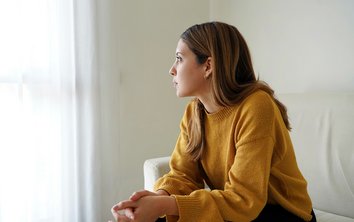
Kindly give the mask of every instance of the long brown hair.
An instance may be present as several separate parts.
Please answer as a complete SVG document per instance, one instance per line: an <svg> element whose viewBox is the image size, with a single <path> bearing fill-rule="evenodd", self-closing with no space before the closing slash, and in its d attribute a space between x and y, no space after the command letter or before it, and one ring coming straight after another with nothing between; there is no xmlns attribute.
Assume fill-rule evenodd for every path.
<svg viewBox="0 0 354 222"><path fill-rule="evenodd" d="M284 122L288 130L291 130L286 108L280 101L275 98L273 90L264 82L257 79L253 68L250 53L246 42L236 27L220 22L207 22L209 23L198 24L191 27L181 34L181 38L196 56L198 64L203 64L209 56L213 58L213 75L211 75L213 98L218 105L224 107L233 105L238 103L257 90L262 90L269 94L274 100L280 111ZM189 140L187 146L187 151L193 160L197 161L202 157L204 150L205 143L204 126L205 113L203 104L197 99L195 99L195 109L188 126L189 130Z"/></svg>

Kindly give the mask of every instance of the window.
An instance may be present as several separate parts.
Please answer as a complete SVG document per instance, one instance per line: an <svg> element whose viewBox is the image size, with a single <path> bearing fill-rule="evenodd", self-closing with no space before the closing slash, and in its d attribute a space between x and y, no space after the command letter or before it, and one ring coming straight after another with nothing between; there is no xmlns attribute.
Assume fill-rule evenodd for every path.
<svg viewBox="0 0 354 222"><path fill-rule="evenodd" d="M77 187L76 145L75 72L73 22L73 2L68 0L6 0L0 2L0 125L0 222L74 221L77 217L76 208L77 199L75 195Z"/></svg>

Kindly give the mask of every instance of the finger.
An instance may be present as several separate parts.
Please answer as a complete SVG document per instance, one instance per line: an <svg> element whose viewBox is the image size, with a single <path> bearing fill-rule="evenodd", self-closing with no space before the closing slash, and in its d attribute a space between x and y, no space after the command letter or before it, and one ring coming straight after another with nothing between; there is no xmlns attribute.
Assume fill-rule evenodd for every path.
<svg viewBox="0 0 354 222"><path fill-rule="evenodd" d="M134 210L131 208L126 208L124 213L125 213L126 216L131 219L134 220Z"/></svg>
<svg viewBox="0 0 354 222"><path fill-rule="evenodd" d="M113 211L115 212L119 212L117 211L123 210L127 208L135 208L137 205L135 201L129 200L124 200L126 201L122 201L117 204L116 205L112 207L112 213Z"/></svg>
<svg viewBox="0 0 354 222"><path fill-rule="evenodd" d="M131 216L128 216L124 215L123 211L122 213L114 213L115 222L124 222L128 221L128 222L132 220L131 218L130 220ZM110 221L107 222L114 222L110 220Z"/></svg>
<svg viewBox="0 0 354 222"><path fill-rule="evenodd" d="M111 212L115 219L115 221L117 221L119 216L120 215L124 214L124 210L118 209L117 204L117 205L116 205L111 208Z"/></svg>
<svg viewBox="0 0 354 222"><path fill-rule="evenodd" d="M144 196L152 195L156 195L156 193L148 191L149 190L143 190L135 192L130 196L130 198L128 199L135 201L139 199Z"/></svg>
<svg viewBox="0 0 354 222"><path fill-rule="evenodd" d="M118 211L115 211L113 206L111 209L111 212L113 216L115 219L116 222L118 219L119 214Z"/></svg>
<svg viewBox="0 0 354 222"><path fill-rule="evenodd" d="M116 220L119 222L131 222L132 220L126 216L124 215L119 215L118 219Z"/></svg>
<svg viewBox="0 0 354 222"><path fill-rule="evenodd" d="M141 191L137 191L132 194L129 199L132 200L136 200L141 198L141 197L146 195L145 191L147 190L139 190Z"/></svg>

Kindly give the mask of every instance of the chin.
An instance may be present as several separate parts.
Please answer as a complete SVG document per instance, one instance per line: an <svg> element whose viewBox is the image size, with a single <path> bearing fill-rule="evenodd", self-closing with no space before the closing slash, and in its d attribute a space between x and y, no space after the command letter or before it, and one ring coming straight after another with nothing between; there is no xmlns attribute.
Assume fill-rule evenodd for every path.
<svg viewBox="0 0 354 222"><path fill-rule="evenodd" d="M180 93L178 92L176 93L177 97L182 98L186 97L190 97L191 95L184 93Z"/></svg>
<svg viewBox="0 0 354 222"><path fill-rule="evenodd" d="M177 91L176 94L177 97L182 98L187 96L182 92Z"/></svg>
<svg viewBox="0 0 354 222"><path fill-rule="evenodd" d="M176 93L177 97L181 98L193 96L193 93L189 90L181 90L181 88L177 88L176 91Z"/></svg>

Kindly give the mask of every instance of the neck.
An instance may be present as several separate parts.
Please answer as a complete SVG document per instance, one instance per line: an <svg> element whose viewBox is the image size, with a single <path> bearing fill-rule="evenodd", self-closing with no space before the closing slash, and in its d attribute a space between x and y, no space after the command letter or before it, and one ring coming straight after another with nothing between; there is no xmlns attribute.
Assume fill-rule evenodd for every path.
<svg viewBox="0 0 354 222"><path fill-rule="evenodd" d="M200 100L204 107L206 111L210 114L214 113L220 110L222 107L218 105L214 102L213 102L210 100L209 100L198 98Z"/></svg>
<svg viewBox="0 0 354 222"><path fill-rule="evenodd" d="M220 110L222 107L217 104L214 97L212 92L211 85L203 92L205 93L200 93L200 94L196 96L203 105L205 110L210 114L214 113Z"/></svg>

